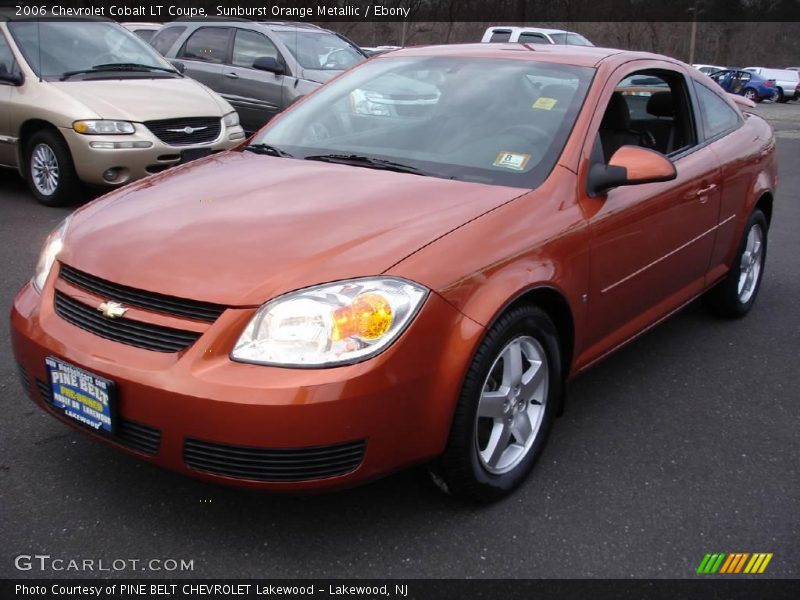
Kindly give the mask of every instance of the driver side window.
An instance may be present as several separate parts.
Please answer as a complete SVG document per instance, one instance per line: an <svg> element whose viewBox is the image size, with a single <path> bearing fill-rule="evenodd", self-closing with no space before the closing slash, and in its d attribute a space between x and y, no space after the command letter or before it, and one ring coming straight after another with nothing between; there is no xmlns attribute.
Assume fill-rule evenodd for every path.
<svg viewBox="0 0 800 600"><path fill-rule="evenodd" d="M280 61L279 53L275 45L265 36L259 33L247 30L237 29L233 48L232 63L235 66L251 68L256 59L264 57L270 57Z"/></svg>
<svg viewBox="0 0 800 600"><path fill-rule="evenodd" d="M597 138L606 163L617 150L625 145L633 145L655 150L665 155L678 153L696 144L696 137L685 79L682 74L668 70L657 69L638 72L628 76L617 85L606 108Z"/></svg>
<svg viewBox="0 0 800 600"><path fill-rule="evenodd" d="M9 46L2 32L0 32L0 75L10 75L16 71L16 62Z"/></svg>

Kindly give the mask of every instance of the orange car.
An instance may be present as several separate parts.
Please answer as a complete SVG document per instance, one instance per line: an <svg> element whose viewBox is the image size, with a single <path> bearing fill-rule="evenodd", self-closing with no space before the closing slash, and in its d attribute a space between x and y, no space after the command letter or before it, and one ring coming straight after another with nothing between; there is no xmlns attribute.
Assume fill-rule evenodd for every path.
<svg viewBox="0 0 800 600"><path fill-rule="evenodd" d="M480 44L406 49L376 57L324 86L282 114L243 146L128 185L78 210L48 237L33 279L16 296L11 316L13 347L27 391L40 407L76 428L159 465L213 482L283 491L305 491L356 485L412 464L429 464L436 483L457 496L486 501L501 497L523 481L539 456L562 403L564 383L701 295L714 313L740 317L753 306L762 276L776 181L775 143L770 127L759 117L742 113L734 102L692 67L662 56L589 47ZM623 86L645 76L653 89L645 104Z"/></svg>

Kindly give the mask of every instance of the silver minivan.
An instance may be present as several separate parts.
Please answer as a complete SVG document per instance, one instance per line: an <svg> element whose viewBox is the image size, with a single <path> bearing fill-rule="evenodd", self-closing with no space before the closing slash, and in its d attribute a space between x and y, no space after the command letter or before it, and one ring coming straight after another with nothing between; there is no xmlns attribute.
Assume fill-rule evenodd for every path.
<svg viewBox="0 0 800 600"><path fill-rule="evenodd" d="M311 24L281 22L217 21L189 19L174 21L163 27L151 41L153 47L187 75L201 82L222 95L238 111L242 127L249 133L256 131L282 110L341 72L366 58L362 50L342 36Z"/></svg>

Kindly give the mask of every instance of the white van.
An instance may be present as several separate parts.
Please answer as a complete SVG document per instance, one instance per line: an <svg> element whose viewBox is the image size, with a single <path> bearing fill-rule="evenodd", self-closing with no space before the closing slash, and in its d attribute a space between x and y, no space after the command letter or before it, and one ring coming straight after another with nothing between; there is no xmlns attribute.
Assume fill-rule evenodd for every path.
<svg viewBox="0 0 800 600"><path fill-rule="evenodd" d="M800 99L800 71L796 71L789 69L778 69L758 67L746 67L743 70L755 73L765 79L774 79L778 95L777 102L783 102Z"/></svg>
<svg viewBox="0 0 800 600"><path fill-rule="evenodd" d="M506 42L568 45L583 46L594 46L591 42L578 33L564 30L529 27L503 26L494 26L486 29L481 42L486 43L501 43Z"/></svg>

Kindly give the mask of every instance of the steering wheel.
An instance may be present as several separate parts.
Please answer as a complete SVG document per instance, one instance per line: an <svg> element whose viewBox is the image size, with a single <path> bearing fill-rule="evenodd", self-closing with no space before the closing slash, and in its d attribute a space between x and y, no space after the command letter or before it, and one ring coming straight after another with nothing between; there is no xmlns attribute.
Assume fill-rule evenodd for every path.
<svg viewBox="0 0 800 600"><path fill-rule="evenodd" d="M347 66L347 49L341 48L332 51L328 56L326 60L325 66L330 66L339 67L343 68Z"/></svg>
<svg viewBox="0 0 800 600"><path fill-rule="evenodd" d="M498 135L511 134L524 139L527 141L532 141L531 138L541 141L548 145L551 140L551 135L536 125L528 124L518 124L520 125L509 126L498 132Z"/></svg>

